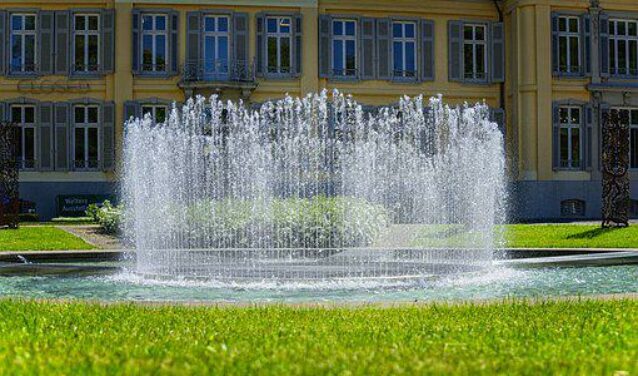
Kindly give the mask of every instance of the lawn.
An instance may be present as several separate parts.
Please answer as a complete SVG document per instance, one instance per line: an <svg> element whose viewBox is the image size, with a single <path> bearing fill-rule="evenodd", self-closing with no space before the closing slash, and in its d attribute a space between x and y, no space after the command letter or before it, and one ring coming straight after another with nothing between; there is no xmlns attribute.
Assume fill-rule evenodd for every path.
<svg viewBox="0 0 638 376"><path fill-rule="evenodd" d="M19 251L42 250L81 250L94 249L95 247L79 238L60 229L50 226L21 226L18 230L0 229L0 251Z"/></svg>
<svg viewBox="0 0 638 376"><path fill-rule="evenodd" d="M103 306L87 303L61 303L6 300L0 302L0 370L17 374L221 374L225 375L268 374L286 375L293 374L476 374L613 374L618 371L638 372L638 300L527 303L519 301L477 305L404 307L394 308L307 308L275 306L258 308L226 308L173 306L153 307L125 304Z"/></svg>
<svg viewBox="0 0 638 376"><path fill-rule="evenodd" d="M559 224L509 224L497 229L503 233L506 246L512 248L638 248L638 226L631 226L627 228L617 228L603 229L597 225ZM473 245L473 241L467 239L473 235L458 226L450 226L443 228L439 226L424 226L420 231L411 246L441 246L450 245L454 246Z"/></svg>

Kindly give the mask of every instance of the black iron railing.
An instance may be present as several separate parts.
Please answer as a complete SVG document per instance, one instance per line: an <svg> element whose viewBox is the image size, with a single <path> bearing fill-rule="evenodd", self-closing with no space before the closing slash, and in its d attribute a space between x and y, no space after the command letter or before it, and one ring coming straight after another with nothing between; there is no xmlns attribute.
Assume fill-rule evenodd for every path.
<svg viewBox="0 0 638 376"><path fill-rule="evenodd" d="M182 67L182 77L184 82L210 81L255 82L255 63L242 60L234 60L218 59L216 60L205 60L187 61Z"/></svg>

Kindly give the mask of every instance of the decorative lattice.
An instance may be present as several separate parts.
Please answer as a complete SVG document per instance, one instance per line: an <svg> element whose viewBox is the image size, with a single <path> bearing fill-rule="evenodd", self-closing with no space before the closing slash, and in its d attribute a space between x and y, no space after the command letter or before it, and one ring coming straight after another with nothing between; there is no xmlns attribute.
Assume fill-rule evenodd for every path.
<svg viewBox="0 0 638 376"><path fill-rule="evenodd" d="M628 213L630 201L629 192L629 177L628 173L629 163L629 124L628 113L612 110L603 112L602 117L603 121L602 134L602 171L603 175L602 212L602 227L628 227Z"/></svg>
<svg viewBox="0 0 638 376"><path fill-rule="evenodd" d="M17 157L18 147L18 129L14 124L8 123L0 123L0 226L7 226L11 228L18 228L19 200L18 169Z"/></svg>

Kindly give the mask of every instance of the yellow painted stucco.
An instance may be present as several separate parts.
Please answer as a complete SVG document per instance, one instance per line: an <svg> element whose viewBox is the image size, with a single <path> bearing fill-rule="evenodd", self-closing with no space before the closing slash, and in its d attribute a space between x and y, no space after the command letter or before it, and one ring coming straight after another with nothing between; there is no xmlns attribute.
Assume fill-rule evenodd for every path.
<svg viewBox="0 0 638 376"><path fill-rule="evenodd" d="M186 12L201 9L219 9L240 11L249 13L249 58L253 59L256 51L255 14L264 10L300 12L303 17L302 43L303 47L301 78L284 80L258 79L258 84L248 101L259 102L282 97L286 93L297 95L335 88L352 95L364 104L377 105L395 103L400 95L443 95L447 102L454 103L486 101L490 106L502 107L506 110L508 148L514 180L587 180L592 177L588 171L554 171L552 167L552 102L559 99L591 100L587 86L592 79L559 79L552 76L551 57L551 12L555 10L587 11L591 4L590 0L515 0L497 1L503 11L506 49L506 77L503 85L505 103L501 103L501 84L463 84L448 81L448 20L499 20L499 14L493 0L188 0L73 0L0 0L0 9L23 8L54 10L81 8L114 8L116 12L115 43L116 48L115 73L96 80L71 79L64 76L46 76L33 79L18 79L0 78L0 101L18 97L25 97L45 101L60 101L85 97L116 102L116 124L123 124L123 103L127 100L158 98L180 102L184 101L184 91L178 87L179 76L166 79L134 78L131 72L131 13L134 8L170 8L179 11L179 28L178 41L180 65L184 63L186 52ZM420 83L396 83L385 81L365 81L343 82L320 79L318 72L318 16L325 13L338 15L389 16L419 17L435 21L435 81ZM112 180L116 175L96 172L22 172L21 181L89 181ZM638 12L637 0L602 0L599 5L607 10ZM239 99L240 90L226 90L221 98ZM33 84L39 87L47 83L55 84L58 89L30 88ZM120 125L116 131L116 146L121 144L122 129Z"/></svg>

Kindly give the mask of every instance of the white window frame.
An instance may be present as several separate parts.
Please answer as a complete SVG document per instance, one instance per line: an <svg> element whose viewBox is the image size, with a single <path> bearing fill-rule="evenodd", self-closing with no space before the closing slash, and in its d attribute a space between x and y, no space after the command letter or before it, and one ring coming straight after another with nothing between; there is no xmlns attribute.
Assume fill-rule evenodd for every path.
<svg viewBox="0 0 638 376"><path fill-rule="evenodd" d="M102 42L101 39L101 18L99 13L78 13L73 14L72 21L73 38L72 41L72 60L73 72L80 73L95 73L100 71L101 51ZM84 42L84 56L83 60L84 69L79 69L75 66L76 56L76 47L75 49L76 38L78 35L83 36ZM96 59L97 63L94 69L90 69L89 44L90 36L97 36L97 54ZM85 18L85 30L76 30L76 18L83 17ZM89 17L96 17L97 21L97 30L89 30Z"/></svg>
<svg viewBox="0 0 638 376"><path fill-rule="evenodd" d="M334 31L334 24L338 22L342 24L343 35L337 35L333 34L330 48L332 49L332 61L330 62L332 75L336 77L356 77L358 70L358 34L357 32L358 24L357 20L351 19L332 19L332 25ZM334 49L334 41L341 40L342 42L341 52L343 57L343 71L337 74L334 65L334 57L336 52ZM347 41L354 41L355 64L351 74L348 74L349 69L347 67L347 46L346 48ZM350 22L354 24L354 35L346 35L346 24Z"/></svg>
<svg viewBox="0 0 638 376"><path fill-rule="evenodd" d="M38 59L38 41L37 32L39 27L37 14L33 13L12 13L9 17L9 31L10 29L9 47L7 52L9 55L9 68L11 72L20 73L32 73L36 71L36 66ZM25 44L26 36L34 36L34 53L33 59L34 65L31 69L27 69L25 62L26 51ZM12 44L14 36L20 36L22 49L21 50L21 67L14 67L12 63L13 57ZM25 30L25 17L30 16L34 17L34 30ZM22 30L13 30L13 17L22 17Z"/></svg>
<svg viewBox="0 0 638 376"><path fill-rule="evenodd" d="M583 125L584 119L584 110L583 106L577 105L558 105L559 119L558 118L559 125L559 135L558 140L559 168L563 169L574 170L582 169L583 165L583 157L584 147L583 143L584 137L583 131L584 129ZM572 154L572 129L578 129L579 136L578 165L574 165L574 157ZM562 147L560 134L562 129L567 129L567 140L568 144L567 155L567 161L565 165L561 152ZM579 111L579 123L571 123L571 111L575 109ZM568 109L567 123L561 123L560 114L563 109Z"/></svg>
<svg viewBox="0 0 638 376"><path fill-rule="evenodd" d="M417 34L418 32L417 23L413 21L393 21L391 30L392 36L392 67L393 77L408 79L416 79L418 72L417 50L418 46L417 41ZM412 57L414 64L414 71L412 76L407 75L407 56L406 47L407 43L414 43L413 55ZM394 47L395 43L400 43L402 47L402 61L403 63L399 75L397 75L397 70L395 69L394 52ZM400 23L402 30L402 37L394 37L394 25L396 25ZM406 25L413 25L414 29L414 37L406 37Z"/></svg>
<svg viewBox="0 0 638 376"><path fill-rule="evenodd" d="M481 23L463 23L463 30L464 41L463 52L463 59L464 67L462 72L464 81L474 81L483 82L488 80L488 29L487 24ZM472 46L472 77L467 77L465 71L466 64L465 57L465 47L468 45ZM477 46L483 46L483 72L477 72ZM469 27L472 28L472 39L469 40L465 38L465 28ZM480 28L483 29L483 40L476 40L476 30ZM482 77L477 76L481 73Z"/></svg>
<svg viewBox="0 0 638 376"><path fill-rule="evenodd" d="M38 139L36 121L36 106L32 104L11 104L9 107L9 113L11 118L11 122L17 123L21 130L20 143L21 151L21 155L18 155L19 161L19 169L31 170L36 168L36 163L38 159ZM25 150L26 142L24 129L33 129L33 166L29 167L26 165ZM26 123L25 108L31 108L33 111L33 123ZM13 119L13 110L16 108L20 108L20 119Z"/></svg>
<svg viewBox="0 0 638 376"><path fill-rule="evenodd" d="M620 19L609 19L609 56L610 74L616 76L638 76L638 20ZM620 42L624 42L625 46L625 67L619 67L619 46ZM630 45L633 41L636 47L636 51L633 57L635 65L634 72L629 71L631 66ZM625 24L625 35L617 35L619 22ZM636 28L637 34L633 36L629 36L629 24L633 24ZM625 71L621 73L620 69L624 69Z"/></svg>
<svg viewBox="0 0 638 376"><path fill-rule="evenodd" d="M143 13L140 17L140 21L141 25L140 30L141 34L140 47L140 59L141 71L144 73L149 73L158 72L163 73L167 72L169 64L169 53L168 49L169 31L168 33L169 25L169 15L165 13ZM146 69L146 64L144 64L144 36L150 36L152 37L152 58L151 69ZM166 56L164 65L164 69L158 69L157 64L157 36L164 36L164 49ZM156 19L161 17L165 19L165 30L156 30ZM144 21L145 17L151 17L152 26L150 30L144 30Z"/></svg>
<svg viewBox="0 0 638 376"><path fill-rule="evenodd" d="M264 28L265 28L266 47L265 50L266 73L270 75L287 75L292 72L293 58L293 53L292 49L293 45L292 31L293 27L293 18L290 16L266 16ZM271 66L269 66L269 40L275 37L277 46L276 50L277 58L277 65L275 71L270 70ZM289 39L289 67L284 71L281 64L282 59L281 42L282 39ZM268 21L275 19L277 26L277 32L268 32ZM289 32L284 32L281 31L283 20L288 20L288 24Z"/></svg>
<svg viewBox="0 0 638 376"><path fill-rule="evenodd" d="M581 17L574 15L559 15L558 17L557 50L559 55L558 57L558 72L562 74L580 74L582 70L582 62L581 60L582 52L581 31L583 26L581 23ZM577 59L576 70L572 70L572 62L571 45L575 38L577 45L577 55L574 57ZM566 43L566 66L562 67L560 64L561 58L560 53L562 40ZM577 31L575 32L569 30L570 26L570 20L576 20L577 24ZM561 19L565 19L565 31L560 30Z"/></svg>
<svg viewBox="0 0 638 376"><path fill-rule="evenodd" d="M100 106L95 104L79 104L73 106L71 114L73 123L72 144L72 154L74 170L96 170L99 168L102 157L101 152L100 115ZM89 152L89 129L96 129L97 135L97 158L95 167L90 167ZM83 128L84 130L84 138L83 142L84 146L84 153L83 160L75 160L76 152L75 148L76 142L76 129ZM84 108L84 122L76 122L75 115L75 110L79 107ZM87 122L89 118L88 114L89 108L95 108L97 111L97 122L93 123ZM78 162L82 162L82 166L78 166Z"/></svg>
<svg viewBox="0 0 638 376"><path fill-rule="evenodd" d="M215 40L215 59L212 71L207 71L205 67L204 75L223 76L227 76L230 72L231 32L230 34L231 26L231 19L228 15L220 14L207 14L203 16L202 26L202 40L203 44L202 51L202 55L204 58L203 66L206 67L207 63L205 60L206 52L206 37L213 37ZM219 37L225 37L227 41L226 61L224 62L216 55L219 50ZM207 18L215 18L215 31L206 31L205 23ZM218 31L219 27L219 19L224 18L227 20L227 31ZM225 62L225 70L219 69L221 68Z"/></svg>
<svg viewBox="0 0 638 376"><path fill-rule="evenodd" d="M157 110L161 108L164 109L165 113L165 120L168 120L169 113L169 109L167 105L157 104L153 104L145 103L140 106L142 117L144 117L146 113L149 113L152 119L156 122L157 116Z"/></svg>

